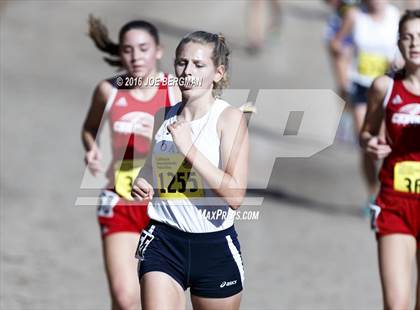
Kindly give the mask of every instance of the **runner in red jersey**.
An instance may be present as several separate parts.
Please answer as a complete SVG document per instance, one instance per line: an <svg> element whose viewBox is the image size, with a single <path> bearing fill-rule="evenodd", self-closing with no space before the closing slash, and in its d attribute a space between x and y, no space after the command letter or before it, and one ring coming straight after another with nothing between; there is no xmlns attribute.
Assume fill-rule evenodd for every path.
<svg viewBox="0 0 420 310"><path fill-rule="evenodd" d="M100 164L102 156L98 145L95 141L103 119L108 119L111 133L112 149L112 162L105 174L109 181L105 189L101 192L97 214L101 229L104 261L110 289L113 309L131 309L140 308L140 290L137 275L137 261L134 256L140 232L149 222L146 210L147 204L132 201L130 193L133 180L137 175L149 151L154 122L154 114L162 108L174 104L180 96L180 89L168 86L168 75L157 72L157 62L162 56L157 29L150 23L143 21L132 21L122 27L119 34L119 44L114 44L108 37L106 27L97 19L90 17L90 35L97 47L113 57L104 59L110 64L125 70L123 74L100 82L94 93L91 105L83 127L82 140L86 150L85 161L93 176L103 171Z"/></svg>
<svg viewBox="0 0 420 310"><path fill-rule="evenodd" d="M170 77L166 74L161 73L156 80L160 81L155 95L148 100L142 100L136 95L135 90L129 89L120 89L117 87L113 87L107 104L105 109L109 122L111 134L112 146L112 163L107 172L107 176L110 181L107 188L112 189L122 197L128 200L132 200L130 193L133 179L132 175L136 176L143 162L149 151L154 121L154 115L161 109L169 106L176 101L172 88L168 87L167 81ZM108 80L112 86L116 84L119 77ZM134 161L133 167L127 166ZM126 77L122 77L122 81L126 80ZM136 172L130 170L134 167Z"/></svg>
<svg viewBox="0 0 420 310"><path fill-rule="evenodd" d="M148 224L149 220L145 207L138 207L139 203L131 200L131 184L141 168L149 151L154 121L154 116L160 109L171 105L171 90L164 81L168 81L168 75L162 74L157 78L161 81L154 96L149 100L145 101L136 97L136 93L131 89L121 89L113 86L105 110L110 126L112 146L112 161L107 171L108 184L101 194L98 209L98 217L103 237L119 232L133 232L137 234ZM112 85L116 85L118 77L107 80ZM125 75L122 80L127 80Z"/></svg>
<svg viewBox="0 0 420 310"><path fill-rule="evenodd" d="M411 279L413 263L417 254L417 264L420 268L420 115L420 10L406 12L400 20L398 45L405 62L405 67L392 78L385 76L377 78L370 89L368 110L360 137L362 146L367 153L377 159L384 159L380 174L381 188L375 203L372 207L372 224L376 231L378 246L379 266L383 291L384 309L408 309L410 305ZM386 135L386 141L377 136L383 119L385 119ZM418 271L416 309L420 309L420 271Z"/></svg>
<svg viewBox="0 0 420 310"><path fill-rule="evenodd" d="M400 163L407 162L420 162L420 94L416 94L410 91L404 84L404 78L397 77L387 83L389 92L385 101L385 122L387 130L387 140L392 150L390 154L385 158L379 175L381 183L381 195L387 195L400 196L406 198L419 198L420 190L420 180L410 178L410 176L403 174L404 178L400 178L403 168Z"/></svg>

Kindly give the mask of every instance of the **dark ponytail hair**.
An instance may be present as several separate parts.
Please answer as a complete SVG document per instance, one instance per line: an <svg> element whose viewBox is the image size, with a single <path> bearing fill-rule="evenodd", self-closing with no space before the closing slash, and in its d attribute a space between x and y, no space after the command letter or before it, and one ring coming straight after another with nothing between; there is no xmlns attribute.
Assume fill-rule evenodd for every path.
<svg viewBox="0 0 420 310"><path fill-rule="evenodd" d="M401 17L399 23L398 29L398 33L401 34L402 28L406 22L413 19L420 18L420 9L415 9L417 10L406 10L405 12Z"/></svg>
<svg viewBox="0 0 420 310"><path fill-rule="evenodd" d="M224 35L220 33L216 34L203 31L195 31L184 36L178 45L176 49L176 58L178 57L182 49L186 44L190 42L202 44L204 45L209 44L213 45L212 59L213 63L216 67L223 65L225 69L225 74L219 82L213 84L213 95L218 98L221 94L223 89L227 87L229 80L228 75L230 50L225 39Z"/></svg>
<svg viewBox="0 0 420 310"><path fill-rule="evenodd" d="M145 31L149 33L155 41L156 45L160 44L159 36L157 28L152 24L148 22L141 20L137 20L131 21L127 23L120 29L119 34L119 40L118 44L113 42L109 37L108 29L107 28L100 19L95 17L91 14L89 14L88 25L89 23L89 30L88 35L93 41L96 47L103 52L107 53L110 56L102 57L109 65L117 67L121 69L123 67L122 62L119 55L120 51L120 45L125 34L129 31L133 29L140 29Z"/></svg>
<svg viewBox="0 0 420 310"><path fill-rule="evenodd" d="M411 20L418 18L420 18L420 9L415 9L417 10L406 10L404 14L401 17L399 23L398 30L398 34L401 35L402 29L405 23ZM406 70L404 66L402 69L398 70L394 73L394 78L397 79L404 79L406 75Z"/></svg>

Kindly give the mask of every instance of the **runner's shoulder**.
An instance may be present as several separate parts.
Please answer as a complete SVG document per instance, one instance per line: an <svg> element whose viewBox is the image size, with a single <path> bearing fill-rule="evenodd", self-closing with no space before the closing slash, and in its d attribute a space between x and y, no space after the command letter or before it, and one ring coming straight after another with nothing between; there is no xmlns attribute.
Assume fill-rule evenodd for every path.
<svg viewBox="0 0 420 310"><path fill-rule="evenodd" d="M96 85L94 96L95 97L95 101L99 101L104 103L105 104L110 96L114 88L114 87L109 80L110 79L106 79L101 81Z"/></svg>
<svg viewBox="0 0 420 310"><path fill-rule="evenodd" d="M218 124L219 128L231 128L231 126L238 126L241 122L245 122L246 124L246 119L243 112L238 108L228 105L223 111L220 116Z"/></svg>
<svg viewBox="0 0 420 310"><path fill-rule="evenodd" d="M241 117L243 113L240 109L230 105L228 105L223 111L221 116L224 118L229 119L229 117L239 118Z"/></svg>
<svg viewBox="0 0 420 310"><path fill-rule="evenodd" d="M358 6L354 5L347 8L343 17L344 18L353 21L357 18L358 14L360 14L362 12Z"/></svg>
<svg viewBox="0 0 420 310"><path fill-rule="evenodd" d="M376 96L381 97L385 97L389 87L393 80L392 78L386 75L385 75L375 78L371 86L371 93Z"/></svg>

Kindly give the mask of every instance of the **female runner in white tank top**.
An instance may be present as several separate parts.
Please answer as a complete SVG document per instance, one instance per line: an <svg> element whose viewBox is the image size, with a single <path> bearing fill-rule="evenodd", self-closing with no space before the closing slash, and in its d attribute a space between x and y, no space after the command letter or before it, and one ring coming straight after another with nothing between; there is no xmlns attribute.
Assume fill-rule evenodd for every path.
<svg viewBox="0 0 420 310"><path fill-rule="evenodd" d="M354 44L354 59L349 73L351 82L350 89L350 102L354 120L354 124L356 136L358 136L366 113L367 101L367 92L373 81L377 77L385 74L390 68L392 63L396 64L398 53L397 47L398 25L400 14L398 9L386 0L364 0L360 8L354 7L348 10L344 18L341 28L331 42L331 48L338 53L343 52L344 48L342 42L345 37L352 33ZM361 163L363 175L367 185L369 198L371 199L375 197L378 187L376 163L361 150ZM366 208L363 210L370 210Z"/></svg>
<svg viewBox="0 0 420 310"><path fill-rule="evenodd" d="M140 200L149 200L148 213L152 221L141 235L137 255L141 262L139 271L143 309L185 309L185 289L190 288L192 305L196 309L239 309L244 277L239 243L233 225L235 210L240 207L246 192L248 156L248 133L245 119L241 111L232 107L226 102L216 98L217 92L226 84L229 52L223 36L202 31L197 31L184 37L176 49L175 69L182 95L182 102L165 110L162 126L155 126L153 151L133 185L132 195ZM183 85L184 80L198 82L199 86ZM160 124L157 118L154 124Z"/></svg>

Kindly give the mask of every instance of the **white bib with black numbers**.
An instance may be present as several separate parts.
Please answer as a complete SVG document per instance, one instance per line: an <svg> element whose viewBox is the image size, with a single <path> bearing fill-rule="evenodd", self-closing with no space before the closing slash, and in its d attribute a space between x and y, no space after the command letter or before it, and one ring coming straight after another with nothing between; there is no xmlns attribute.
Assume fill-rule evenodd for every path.
<svg viewBox="0 0 420 310"><path fill-rule="evenodd" d="M177 120L177 115L182 103L178 103L170 109L164 121L155 136L155 144L153 148L153 183L155 190L155 197L148 207L148 213L150 218L169 225L186 232L199 233L213 232L226 229L233 225L235 211L228 206L224 200L217 196L204 179L184 157L177 149L167 128L171 124ZM220 115L230 105L221 99L216 99L208 113L199 119L189 122L192 132L192 140L196 148L215 166L221 168L220 149L220 141L217 130L217 122Z"/></svg>

